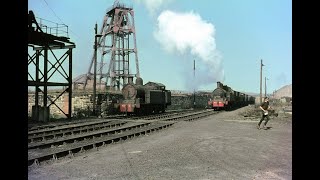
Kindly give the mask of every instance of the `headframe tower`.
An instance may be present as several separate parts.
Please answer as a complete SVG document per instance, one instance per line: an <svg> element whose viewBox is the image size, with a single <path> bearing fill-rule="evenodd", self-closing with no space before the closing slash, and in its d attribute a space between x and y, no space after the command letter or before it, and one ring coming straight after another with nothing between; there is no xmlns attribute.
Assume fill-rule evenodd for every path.
<svg viewBox="0 0 320 180"><path fill-rule="evenodd" d="M128 82L128 77L132 76L135 77L140 77L136 41L136 34L134 22L134 13L133 8L124 5L116 1L111 8L107 9L99 34L95 33L95 48L87 74L84 86L86 90L87 80L96 78L100 85L102 80L104 80L106 84L106 89L102 89L102 87L97 87L98 92L103 90L119 92L122 88L122 86ZM130 61L135 60L135 66ZM135 72L130 70L135 67Z"/></svg>

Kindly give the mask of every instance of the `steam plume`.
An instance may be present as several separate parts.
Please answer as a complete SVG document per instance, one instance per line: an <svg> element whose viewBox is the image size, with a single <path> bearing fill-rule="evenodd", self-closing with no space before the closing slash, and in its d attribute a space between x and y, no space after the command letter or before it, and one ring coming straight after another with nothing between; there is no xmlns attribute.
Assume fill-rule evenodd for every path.
<svg viewBox="0 0 320 180"><path fill-rule="evenodd" d="M137 1L139 3L143 3L146 7L150 14L153 14L151 15L155 14L156 11L162 6L166 3L168 3L173 0L134 0Z"/></svg>
<svg viewBox="0 0 320 180"><path fill-rule="evenodd" d="M224 71L222 67L220 54L216 48L215 37L215 29L214 25L205 21L197 14L192 12L186 13L177 13L167 10L161 13L158 18L156 31L154 33L155 37L166 51L173 53L178 52L181 54L185 54L189 53L197 59L196 68L196 74L195 79L191 72L192 67L185 67L191 71L187 71L183 76L186 77L186 87L190 90L192 87L197 89L199 86L211 84L215 84L215 82L224 80ZM194 80L193 84L190 83L190 79L194 79ZM193 61L195 58L188 58ZM189 64L188 62L183 64Z"/></svg>

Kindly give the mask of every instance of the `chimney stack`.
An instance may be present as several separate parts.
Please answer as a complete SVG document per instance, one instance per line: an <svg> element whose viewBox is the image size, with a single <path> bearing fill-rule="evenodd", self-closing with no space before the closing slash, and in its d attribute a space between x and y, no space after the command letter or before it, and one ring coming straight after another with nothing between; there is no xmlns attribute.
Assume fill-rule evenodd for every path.
<svg viewBox="0 0 320 180"><path fill-rule="evenodd" d="M133 84L133 77L131 76L128 77L128 82L129 84Z"/></svg>

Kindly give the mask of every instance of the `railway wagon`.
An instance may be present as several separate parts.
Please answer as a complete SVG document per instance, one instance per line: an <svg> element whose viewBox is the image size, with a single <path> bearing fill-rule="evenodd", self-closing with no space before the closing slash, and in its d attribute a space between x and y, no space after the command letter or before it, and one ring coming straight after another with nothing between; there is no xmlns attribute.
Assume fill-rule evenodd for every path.
<svg viewBox="0 0 320 180"><path fill-rule="evenodd" d="M122 89L123 99L120 103L120 112L123 113L139 115L143 115L161 113L165 112L168 105L171 105L171 91L166 89L165 85L161 83L153 82L149 82L143 85L143 81L142 78L137 78L135 85L133 82L133 77L130 77L128 83L129 84L124 85Z"/></svg>
<svg viewBox="0 0 320 180"><path fill-rule="evenodd" d="M249 95L234 90L230 87L226 85L224 85L220 82L217 82L217 88L212 92L211 97L208 101L207 106L207 108L211 109L220 110L229 110L242 107L247 105L250 104L254 104L254 102L255 98Z"/></svg>

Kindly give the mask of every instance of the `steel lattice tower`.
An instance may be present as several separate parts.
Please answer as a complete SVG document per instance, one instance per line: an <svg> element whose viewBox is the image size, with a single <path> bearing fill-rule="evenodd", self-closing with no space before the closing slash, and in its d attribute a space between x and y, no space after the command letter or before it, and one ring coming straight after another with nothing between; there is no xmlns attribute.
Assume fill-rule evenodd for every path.
<svg viewBox="0 0 320 180"><path fill-rule="evenodd" d="M89 79L93 79L96 74L96 78L100 85L102 80L104 80L106 84L106 90L116 91L120 91L123 85L127 83L129 76L140 77L139 70L137 50L136 43L136 35L134 21L134 12L132 8L127 7L123 4L115 3L106 13L104 17L100 33L95 35L95 49L90 66L87 73L86 80L84 85L84 89L86 89L87 81ZM136 72L130 72L130 61L135 58L135 64ZM102 87L97 87L97 90L104 90L100 88ZM100 58L100 62L98 64L98 58ZM95 65L97 69L95 71Z"/></svg>
<svg viewBox="0 0 320 180"><path fill-rule="evenodd" d="M30 53L28 53L28 86L32 86L35 87L35 100L32 112L32 119L36 121L49 121L50 106L54 106L60 110L67 118L71 119L72 108L72 49L75 48L75 43L70 41L68 35L68 25L54 23L53 27L41 23L41 18L39 24L37 21L33 11L29 11L28 18L28 51L30 47ZM59 93L55 99L52 99L48 93L48 87L62 87L63 91ZM67 103L67 109L64 108L56 102L58 98L64 94L68 94ZM58 81L53 79L57 76L63 79ZM57 51L60 50L60 55Z"/></svg>

